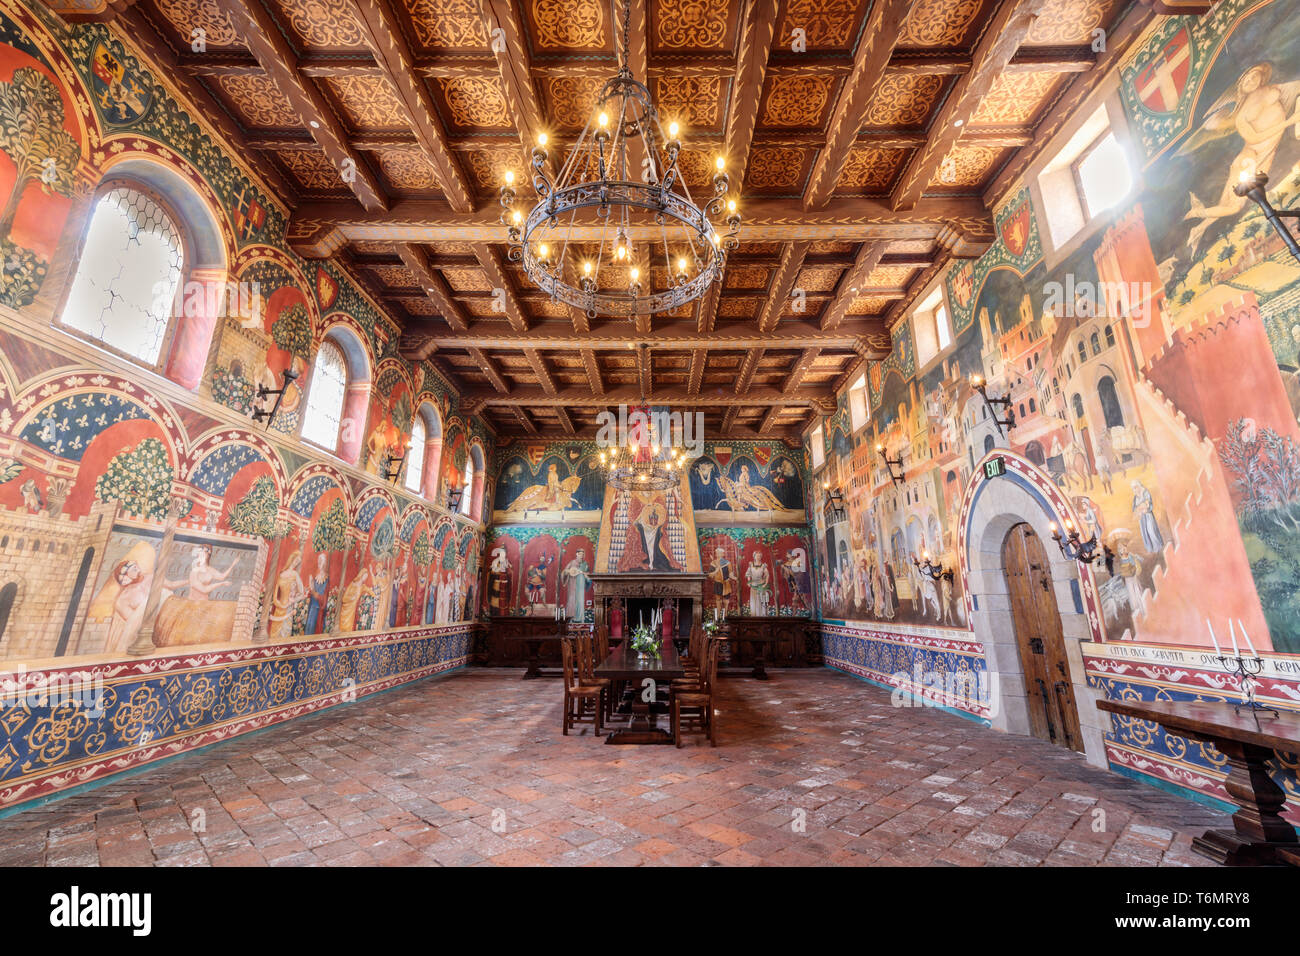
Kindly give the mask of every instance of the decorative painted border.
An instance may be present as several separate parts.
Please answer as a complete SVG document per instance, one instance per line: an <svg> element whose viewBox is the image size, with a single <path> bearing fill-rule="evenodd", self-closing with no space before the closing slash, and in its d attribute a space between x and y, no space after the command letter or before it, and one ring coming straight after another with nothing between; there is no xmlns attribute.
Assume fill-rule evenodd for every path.
<svg viewBox="0 0 1300 956"><path fill-rule="evenodd" d="M0 683L5 705L0 710L0 808L23 803L374 693L467 664L472 623L464 623L212 652L155 657L139 661L75 666L9 674ZM80 698L48 703L33 697L34 689L78 687Z"/></svg>
<svg viewBox="0 0 1300 956"><path fill-rule="evenodd" d="M988 722L992 715L987 705L927 685L923 675L954 675L968 673L977 681L987 681L987 664L982 643L919 633L906 634L863 628L823 623L820 628L825 665L887 686L895 687L911 695Z"/></svg>

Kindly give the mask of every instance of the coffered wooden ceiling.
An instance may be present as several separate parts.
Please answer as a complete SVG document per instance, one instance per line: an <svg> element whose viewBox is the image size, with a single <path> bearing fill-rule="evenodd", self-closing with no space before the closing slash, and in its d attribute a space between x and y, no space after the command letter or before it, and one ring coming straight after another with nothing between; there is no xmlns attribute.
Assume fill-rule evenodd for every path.
<svg viewBox="0 0 1300 956"><path fill-rule="evenodd" d="M304 257L335 257L404 327L402 351L436 364L503 435L589 435L599 409L641 398L704 410L709 435L795 437L814 411L832 408L834 392L862 363L888 354L891 327L947 261L981 254L994 236L989 204L1004 191L1154 14L1150 7L1121 0L632 0L631 66L648 83L663 115L681 120L686 147L681 162L689 186L705 186L713 156L723 152L740 195L744 224L721 287L673 315L640 321L591 319L538 293L507 258L496 195L504 169L523 170L525 151L543 130L563 149L585 122L599 86L616 68L608 2L574 0L114 0L109 13L157 60L293 209L288 240ZM206 51L190 49L195 27L205 30ZM1095 30L1106 30L1104 52L1093 51Z"/></svg>

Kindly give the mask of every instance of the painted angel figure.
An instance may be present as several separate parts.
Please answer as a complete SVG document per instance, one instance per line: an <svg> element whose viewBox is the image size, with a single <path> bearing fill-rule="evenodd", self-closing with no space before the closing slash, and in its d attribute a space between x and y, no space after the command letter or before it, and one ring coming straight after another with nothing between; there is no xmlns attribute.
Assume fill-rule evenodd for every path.
<svg viewBox="0 0 1300 956"><path fill-rule="evenodd" d="M1200 220L1190 229L1187 246L1196 249L1208 228L1220 219L1237 214L1247 199L1234 193L1234 187L1244 177L1252 177L1256 172L1273 173L1272 164L1288 126L1293 128L1293 135L1300 139L1300 113L1297 109L1297 100L1300 95L1300 80L1283 83L1271 83L1272 65L1265 62L1253 65L1242 74L1235 85L1223 93L1210 109L1200 128L1179 150L1179 155L1186 155L1212 141L1231 135L1239 136L1243 144L1229 168L1221 194L1213 205L1206 206L1194 193L1190 193L1191 208L1184 218Z"/></svg>
<svg viewBox="0 0 1300 956"><path fill-rule="evenodd" d="M750 508L761 511L774 511L782 509L781 501L765 486L751 484L748 465L741 465L737 479L732 481L719 474L718 481L723 489L726 500L733 511L740 511Z"/></svg>

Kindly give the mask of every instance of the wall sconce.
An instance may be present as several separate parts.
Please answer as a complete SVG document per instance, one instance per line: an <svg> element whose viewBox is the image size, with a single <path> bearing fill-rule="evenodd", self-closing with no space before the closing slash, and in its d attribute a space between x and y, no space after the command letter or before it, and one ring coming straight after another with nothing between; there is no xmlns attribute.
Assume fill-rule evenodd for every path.
<svg viewBox="0 0 1300 956"><path fill-rule="evenodd" d="M823 487L827 492L827 498L833 518L838 521L846 521L847 515L844 505L844 497L841 489L830 490L828 482L823 482Z"/></svg>
<svg viewBox="0 0 1300 956"><path fill-rule="evenodd" d="M931 562L929 552L923 550L923 561L918 561L914 554L911 558L912 562L917 569L928 576L933 580L945 579L950 582L954 579L954 570L944 568L942 562L936 563Z"/></svg>
<svg viewBox="0 0 1300 956"><path fill-rule="evenodd" d="M891 480L897 485L901 485L905 483L905 474L903 471L903 462L901 458L893 459L889 458L887 453L883 444L877 443L876 449L886 463ZM895 466L900 470L897 474L894 470Z"/></svg>
<svg viewBox="0 0 1300 956"><path fill-rule="evenodd" d="M285 391L290 383L296 380L299 375L286 368L282 373L283 383L279 389L270 389L263 385L258 388L256 400L259 404L270 396L275 396L275 401L271 409L267 410L261 407L254 408L251 415L254 421L260 422L265 420L268 430L281 405Z"/></svg>
<svg viewBox="0 0 1300 956"><path fill-rule="evenodd" d="M403 465L411 444L409 438L404 448L403 453L400 457L395 458L390 454L386 454L382 474L386 480L393 481L397 479L401 473Z"/></svg>
<svg viewBox="0 0 1300 956"><path fill-rule="evenodd" d="M982 376L977 373L970 376L970 383L981 395L1001 436L1005 437L1004 427L1008 429L1015 427L1015 415L1011 408L1012 400L1008 397L990 397L987 392L987 384ZM1006 419L999 418L993 406L1000 406L1005 409Z"/></svg>
<svg viewBox="0 0 1300 956"><path fill-rule="evenodd" d="M1300 210L1275 210L1268 200L1264 187L1268 181L1267 175L1247 168L1242 170L1238 183L1234 185L1234 192L1237 196L1251 199L1260 207L1269 223L1282 239L1287 248L1295 258L1300 259L1300 245L1280 217L1300 218Z"/></svg>
<svg viewBox="0 0 1300 956"><path fill-rule="evenodd" d="M464 491L463 488L447 488L447 506L448 510L454 512L459 511Z"/></svg>
<svg viewBox="0 0 1300 956"><path fill-rule="evenodd" d="M1100 542L1095 534L1086 542L1082 541L1079 534L1072 521L1067 518L1065 527L1066 535L1062 535L1055 522L1050 523L1051 534L1064 556L1084 564L1091 564L1099 560L1103 560L1108 573L1113 573L1114 552L1107 545L1101 545L1102 553L1098 554L1097 549Z"/></svg>

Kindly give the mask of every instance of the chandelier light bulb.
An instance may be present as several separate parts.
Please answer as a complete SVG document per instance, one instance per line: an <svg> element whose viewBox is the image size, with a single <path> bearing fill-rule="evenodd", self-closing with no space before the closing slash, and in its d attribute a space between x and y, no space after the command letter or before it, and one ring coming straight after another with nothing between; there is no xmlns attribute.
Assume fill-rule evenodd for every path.
<svg viewBox="0 0 1300 956"><path fill-rule="evenodd" d="M682 306L700 299L720 279L727 250L735 246L740 224L736 203L726 204L729 183L726 156L715 153L710 199L698 203L691 198L678 167L686 121L656 110L647 78L636 78L625 49L618 51L618 73L603 86L582 131L570 145L556 143L564 158L554 170L548 165L549 133L533 128L534 143L528 169L502 171L501 205L510 212L517 203L514 173L520 173L520 183L535 186L536 197L524 205L509 232L509 261L520 263L527 278L553 299L585 312L588 317L676 314ZM632 264L638 261L629 236L664 247L667 282L659 283L654 268L644 276ZM599 253L570 260L564 250L584 232L601 234ZM628 172L647 157L658 164L660 147L665 154L663 176L653 175L643 181ZM629 283L600 286L593 278L601 266L612 266L621 274L626 266ZM624 0L621 33L625 44L630 33L630 0ZM662 462L657 473L649 477L650 487L667 488ZM552 262L541 235L562 244ZM725 219L725 237L709 220L721 213ZM624 479L620 464L615 486L626 488L635 479ZM679 256L671 255L671 246L678 245Z"/></svg>
<svg viewBox="0 0 1300 956"><path fill-rule="evenodd" d="M512 214L512 221L515 225L519 225L522 221L522 214L518 210L514 210Z"/></svg>
<svg viewBox="0 0 1300 956"><path fill-rule="evenodd" d="M733 198L728 201L728 211L733 213L736 211L737 205L736 201Z"/></svg>
<svg viewBox="0 0 1300 956"><path fill-rule="evenodd" d="M652 454L659 455L660 447L657 443L652 445Z"/></svg>

